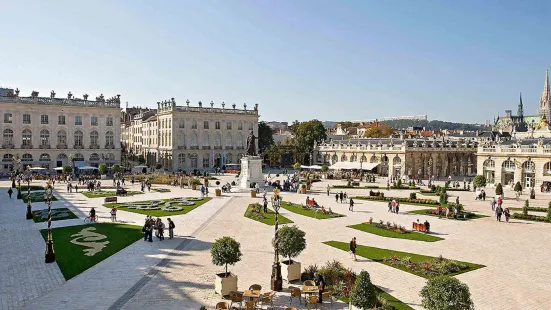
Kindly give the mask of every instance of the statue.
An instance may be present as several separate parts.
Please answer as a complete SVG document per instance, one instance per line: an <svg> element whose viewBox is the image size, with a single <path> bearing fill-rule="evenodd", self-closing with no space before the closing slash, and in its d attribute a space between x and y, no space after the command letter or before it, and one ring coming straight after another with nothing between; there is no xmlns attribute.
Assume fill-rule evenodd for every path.
<svg viewBox="0 0 551 310"><path fill-rule="evenodd" d="M67 99L72 99L72 95L73 96L71 92L70 90L67 96Z"/></svg>
<svg viewBox="0 0 551 310"><path fill-rule="evenodd" d="M87 100L89 95L88 94L84 94L83 97L86 102Z"/></svg>
<svg viewBox="0 0 551 310"><path fill-rule="evenodd" d="M257 155L256 152L256 138L254 135L253 131L250 131L250 133L248 137L247 138L247 155L253 156Z"/></svg>
<svg viewBox="0 0 551 310"><path fill-rule="evenodd" d="M56 94L52 89L51 93L50 98L53 98L51 99L55 98L55 94Z"/></svg>

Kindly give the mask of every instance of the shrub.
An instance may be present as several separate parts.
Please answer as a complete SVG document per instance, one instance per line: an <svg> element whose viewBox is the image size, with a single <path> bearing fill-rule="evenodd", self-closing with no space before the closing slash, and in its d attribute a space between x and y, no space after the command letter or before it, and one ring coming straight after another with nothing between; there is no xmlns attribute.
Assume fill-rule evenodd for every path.
<svg viewBox="0 0 551 310"><path fill-rule="evenodd" d="M162 169L163 165L160 163L156 163L155 165L155 169L160 170L158 169Z"/></svg>
<svg viewBox="0 0 551 310"><path fill-rule="evenodd" d="M485 176L481 175L476 175L474 179L473 178L473 183L475 187L485 187L487 183Z"/></svg>
<svg viewBox="0 0 551 310"><path fill-rule="evenodd" d="M319 269L317 265L309 265L309 266L305 268L301 275L301 279L304 281L306 280L310 280L314 279L314 275L318 270Z"/></svg>
<svg viewBox="0 0 551 310"><path fill-rule="evenodd" d="M323 172L327 172L328 170L328 166L326 165L322 165L321 170Z"/></svg>
<svg viewBox="0 0 551 310"><path fill-rule="evenodd" d="M430 188L430 189L432 192L436 192L436 186L435 185L431 185Z"/></svg>
<svg viewBox="0 0 551 310"><path fill-rule="evenodd" d="M139 165L140 164L144 164L145 162L145 157L143 155L139 155L138 158Z"/></svg>
<svg viewBox="0 0 551 310"><path fill-rule="evenodd" d="M366 309L374 307L376 304L377 296L376 291L374 286L371 282L369 273L363 269L357 278L353 289L352 289L350 301L352 305L361 309Z"/></svg>
<svg viewBox="0 0 551 310"><path fill-rule="evenodd" d="M277 231L278 239L278 244L279 254L289 259L289 264L292 264L292 259L300 254L306 247L305 232L299 229L297 226L293 225L294 226L284 226Z"/></svg>
<svg viewBox="0 0 551 310"><path fill-rule="evenodd" d="M497 195L501 195L499 196L503 195L503 188L501 183L498 183L497 187L496 185L495 194Z"/></svg>
<svg viewBox="0 0 551 310"><path fill-rule="evenodd" d="M401 187L402 186L402 182L401 179L398 179L396 183L397 187Z"/></svg>
<svg viewBox="0 0 551 310"><path fill-rule="evenodd" d="M224 236L213 243L211 247L211 251L212 261L214 265L221 266L225 266L225 276L229 275L227 267L229 263L229 265L233 265L241 260L242 254L240 250L240 243L228 236Z"/></svg>
<svg viewBox="0 0 551 310"><path fill-rule="evenodd" d="M72 168L71 166L67 165L65 166L64 166L62 171L63 171L64 174L68 175L72 174L73 169Z"/></svg>
<svg viewBox="0 0 551 310"><path fill-rule="evenodd" d="M99 170L101 174L106 174L106 173L108 169L107 165L105 164L100 164L98 167Z"/></svg>
<svg viewBox="0 0 551 310"><path fill-rule="evenodd" d="M529 201L530 200L526 200L522 210L524 216L527 216L528 215Z"/></svg>
<svg viewBox="0 0 551 310"><path fill-rule="evenodd" d="M549 202L548 205L547 216L546 220L549 222L551 222L551 202Z"/></svg>
<svg viewBox="0 0 551 310"><path fill-rule="evenodd" d="M414 192L413 192L409 194L409 198L412 199L417 199L416 193Z"/></svg>
<svg viewBox="0 0 551 310"><path fill-rule="evenodd" d="M344 297L349 297L357 277L356 273L351 270L346 268L338 261L334 260L335 261L328 261L325 266L317 271L320 275L322 275L327 285L331 290L336 295Z"/></svg>
<svg viewBox="0 0 551 310"><path fill-rule="evenodd" d="M521 181L517 181L517 182L514 187L514 191L517 192L521 192L522 190L522 186L520 182Z"/></svg>
<svg viewBox="0 0 551 310"><path fill-rule="evenodd" d="M301 165L299 164L301 163L296 162L293 166L293 167L295 170L299 170Z"/></svg>
<svg viewBox="0 0 551 310"><path fill-rule="evenodd" d="M116 164L112 166L112 171L115 173L117 173L121 171L121 169L120 165Z"/></svg>
<svg viewBox="0 0 551 310"><path fill-rule="evenodd" d="M422 306L428 310L467 310L474 309L474 305L471 299L468 286L455 278L447 276L443 276L430 279L420 292L420 296L422 297Z"/></svg>

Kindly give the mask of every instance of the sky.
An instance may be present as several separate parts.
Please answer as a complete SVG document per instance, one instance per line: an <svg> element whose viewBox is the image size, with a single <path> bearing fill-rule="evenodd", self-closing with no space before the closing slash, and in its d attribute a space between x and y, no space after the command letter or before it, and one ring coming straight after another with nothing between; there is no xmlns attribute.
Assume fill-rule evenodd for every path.
<svg viewBox="0 0 551 310"><path fill-rule="evenodd" d="M430 119L473 123L489 120L508 109L516 111L521 91L526 115L535 114L543 88L546 68L551 67L551 1L467 0L382 0L378 1L326 0L263 0L141 1L137 0L53 1L0 0L0 86L20 89L23 96L34 90L47 97L52 89L61 97L70 92L81 98L87 92L92 99L102 93L108 98L120 93L122 102L131 106L156 107L156 102L174 98L178 105L185 105L185 101L221 104L253 107L258 102L261 120L287 121L316 119L338 121L371 119L384 117L427 114Z"/></svg>

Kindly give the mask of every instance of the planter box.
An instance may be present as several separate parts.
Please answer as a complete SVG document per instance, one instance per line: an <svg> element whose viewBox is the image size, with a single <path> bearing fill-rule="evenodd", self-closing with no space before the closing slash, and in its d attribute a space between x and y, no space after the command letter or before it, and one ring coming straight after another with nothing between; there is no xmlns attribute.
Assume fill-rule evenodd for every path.
<svg viewBox="0 0 551 310"><path fill-rule="evenodd" d="M283 261L281 270L282 274L282 278L288 281L289 282L302 279L301 278L301 263L299 262L293 261L293 263L289 265L289 261Z"/></svg>
<svg viewBox="0 0 551 310"><path fill-rule="evenodd" d="M300 191L302 194L306 194L306 190L308 189L305 188L301 188Z"/></svg>
<svg viewBox="0 0 551 310"><path fill-rule="evenodd" d="M232 291L237 291L237 284L238 280L237 276L233 275L234 274L229 273L229 276L225 277L226 273L220 273L222 274L217 274L215 280L215 293L220 294L218 295L224 296L228 295Z"/></svg>
<svg viewBox="0 0 551 310"><path fill-rule="evenodd" d="M221 189L215 189L215 196L221 196Z"/></svg>
<svg viewBox="0 0 551 310"><path fill-rule="evenodd" d="M256 198L256 190L251 190L250 192L251 198Z"/></svg>
<svg viewBox="0 0 551 310"><path fill-rule="evenodd" d="M193 184L192 186L192 190L197 190L197 185Z"/></svg>

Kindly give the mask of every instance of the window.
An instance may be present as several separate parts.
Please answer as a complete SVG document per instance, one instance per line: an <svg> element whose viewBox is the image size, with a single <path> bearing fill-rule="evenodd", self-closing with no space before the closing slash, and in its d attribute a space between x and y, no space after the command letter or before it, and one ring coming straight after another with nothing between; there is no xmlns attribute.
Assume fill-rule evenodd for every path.
<svg viewBox="0 0 551 310"><path fill-rule="evenodd" d="M232 122L230 121L226 123L226 128L227 130L231 130L232 128Z"/></svg>
<svg viewBox="0 0 551 310"><path fill-rule="evenodd" d="M197 122L198 121L194 120L192 122L192 129L197 129Z"/></svg>
<svg viewBox="0 0 551 310"><path fill-rule="evenodd" d="M243 124L244 123L240 122L238 124L238 130L243 130Z"/></svg>
<svg viewBox="0 0 551 310"><path fill-rule="evenodd" d="M237 137L237 147L243 147L244 145L243 135L241 134L240 133Z"/></svg>
<svg viewBox="0 0 551 310"><path fill-rule="evenodd" d="M221 122L217 121L215 123L215 129L220 129L221 128L220 123Z"/></svg>
<svg viewBox="0 0 551 310"><path fill-rule="evenodd" d="M197 147L198 145L197 138L198 140L197 133L193 132L191 135L190 144L191 147Z"/></svg>
<svg viewBox="0 0 551 310"><path fill-rule="evenodd" d="M4 123L12 123L12 114L10 113L4 113Z"/></svg>
<svg viewBox="0 0 551 310"><path fill-rule="evenodd" d="M60 130L59 132L58 130L57 137L58 141L58 145L66 145L67 142L66 133L64 130Z"/></svg>
<svg viewBox="0 0 551 310"><path fill-rule="evenodd" d="M27 129L24 129L22 133L22 142L23 146L30 146L31 144L32 138L32 134L31 130Z"/></svg>
<svg viewBox="0 0 551 310"><path fill-rule="evenodd" d="M45 154L41 154L39 158L39 161L47 162L51 161L51 158L49 154L43 153Z"/></svg>
<svg viewBox="0 0 551 310"><path fill-rule="evenodd" d="M210 138L209 134L205 132L203 135L203 147L209 147L210 145Z"/></svg>
<svg viewBox="0 0 551 310"><path fill-rule="evenodd" d="M33 161L33 158L31 154L24 154L22 157L21 161L27 162L29 161Z"/></svg>
<svg viewBox="0 0 551 310"><path fill-rule="evenodd" d="M221 137L219 133L216 133L214 139L214 144L215 148L220 148L221 146Z"/></svg>
<svg viewBox="0 0 551 310"><path fill-rule="evenodd" d="M113 148L114 146L114 136L113 132L109 131L106 134L106 147L110 147Z"/></svg>
<svg viewBox="0 0 551 310"><path fill-rule="evenodd" d="M226 134L225 145L227 147L231 147L232 145L232 135L229 133Z"/></svg>
<svg viewBox="0 0 551 310"><path fill-rule="evenodd" d="M49 137L50 135L48 130L44 129L40 131L40 144L43 146L49 145Z"/></svg>
<svg viewBox="0 0 551 310"><path fill-rule="evenodd" d="M79 147L83 146L83 135L82 131L78 130L74 132L74 143L75 147Z"/></svg>
<svg viewBox="0 0 551 310"><path fill-rule="evenodd" d="M49 122L49 120L48 115L41 115L41 124L48 124Z"/></svg>
<svg viewBox="0 0 551 310"><path fill-rule="evenodd" d="M109 116L106 119L106 126L113 126L113 117Z"/></svg>
<svg viewBox="0 0 551 310"><path fill-rule="evenodd" d="M229 154L226 154L226 164L231 164L232 162L233 155L231 153L227 153Z"/></svg>
<svg viewBox="0 0 551 310"><path fill-rule="evenodd" d="M98 120L97 116L92 116L91 119L91 126L98 126Z"/></svg>
<svg viewBox="0 0 551 310"><path fill-rule="evenodd" d="M185 145L185 136L184 134L180 134L179 136L179 140L178 145L179 146L185 147L186 143Z"/></svg>
<svg viewBox="0 0 551 310"><path fill-rule="evenodd" d="M75 116L75 125L82 125L82 116Z"/></svg>
<svg viewBox="0 0 551 310"><path fill-rule="evenodd" d="M185 154L179 154L178 156L178 160L179 166L180 168L184 168L185 162Z"/></svg>
<svg viewBox="0 0 551 310"><path fill-rule="evenodd" d="M3 143L7 145L13 145L14 143L13 136L13 130L11 129L5 129L3 132Z"/></svg>
<svg viewBox="0 0 551 310"><path fill-rule="evenodd" d="M93 161L98 161L100 160L100 156L96 153L92 153L90 156L90 159L88 160Z"/></svg>
<svg viewBox="0 0 551 310"><path fill-rule="evenodd" d="M59 117L58 115L58 125L64 125L66 124L65 117L64 115L60 115Z"/></svg>
<svg viewBox="0 0 551 310"><path fill-rule="evenodd" d="M90 145L93 146L99 146L99 136L98 132L94 130L90 134Z"/></svg>
<svg viewBox="0 0 551 310"><path fill-rule="evenodd" d="M249 130L253 130L253 123L249 123Z"/></svg>
<svg viewBox="0 0 551 310"><path fill-rule="evenodd" d="M30 114L23 114L23 124L31 124L31 118Z"/></svg>
<svg viewBox="0 0 551 310"><path fill-rule="evenodd" d="M209 122L208 121L204 121L204 129L209 129Z"/></svg>
<svg viewBox="0 0 551 310"><path fill-rule="evenodd" d="M180 120L179 124L179 128L185 128L185 121L184 120Z"/></svg>
<svg viewBox="0 0 551 310"><path fill-rule="evenodd" d="M203 157L203 168L209 168L210 166L210 159L208 154L204 154Z"/></svg>

